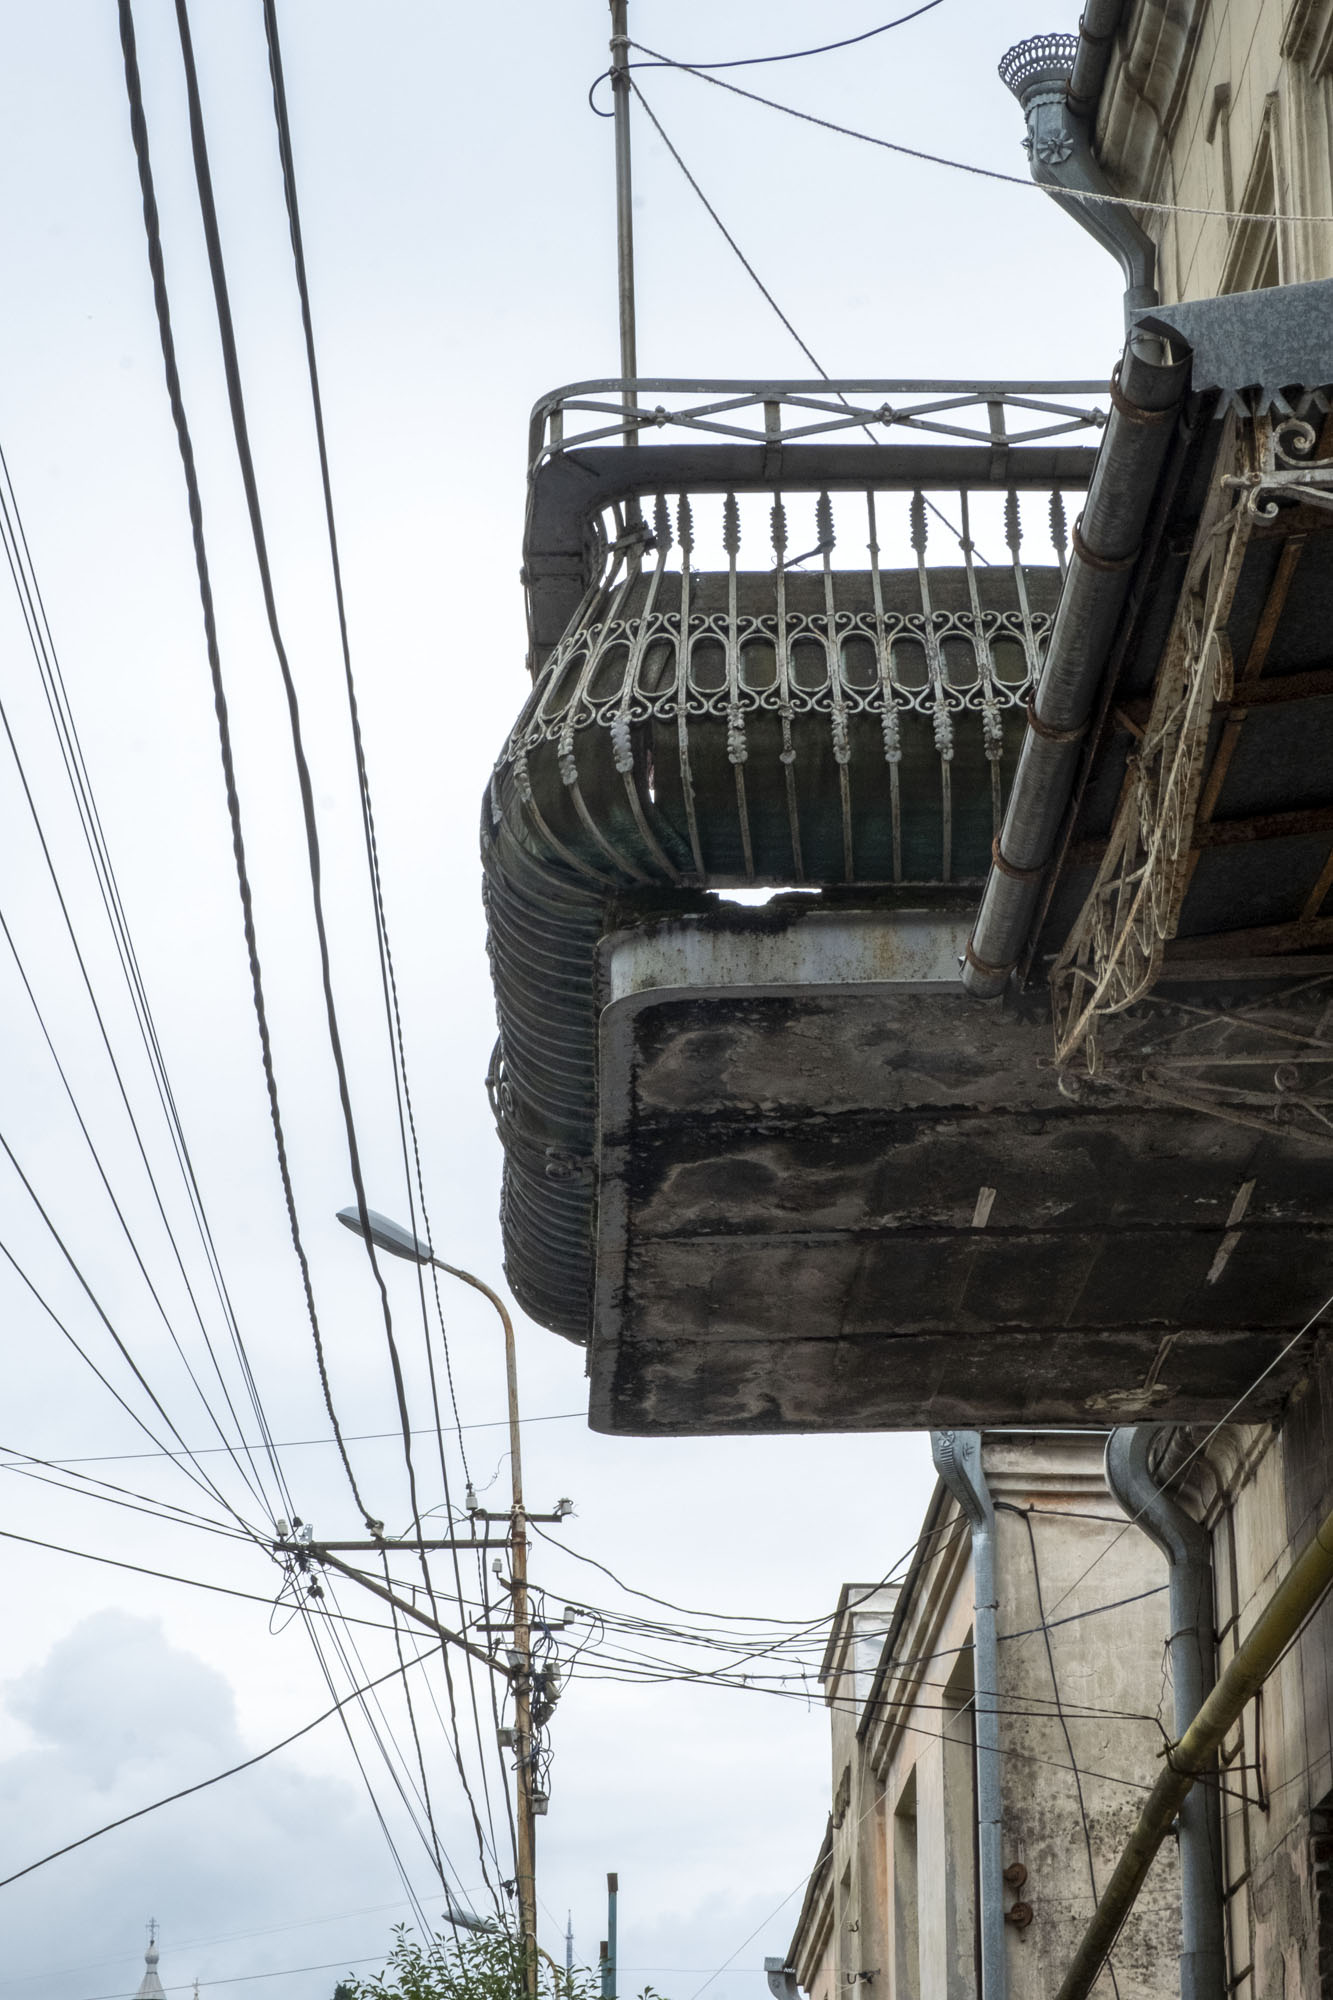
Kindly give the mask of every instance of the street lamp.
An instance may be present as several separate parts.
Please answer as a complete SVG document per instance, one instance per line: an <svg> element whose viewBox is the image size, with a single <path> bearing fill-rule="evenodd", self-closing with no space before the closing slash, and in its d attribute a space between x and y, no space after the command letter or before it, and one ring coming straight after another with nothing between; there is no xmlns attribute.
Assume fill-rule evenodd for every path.
<svg viewBox="0 0 1333 2000"><path fill-rule="evenodd" d="M474 1274L440 1260L410 1229L372 1210L360 1211L356 1206L337 1211L337 1220L384 1252L419 1265L428 1265L459 1279L489 1299L503 1326L506 1371L511 1474L511 1553L514 1641L521 1663L514 1680L518 1789L516 1880L525 1975L529 1995L537 1994L537 1949L535 1879L535 1813L531 1703L531 1638L527 1584L527 1543L522 1485L519 1411L516 1352L512 1319L500 1296Z"/></svg>

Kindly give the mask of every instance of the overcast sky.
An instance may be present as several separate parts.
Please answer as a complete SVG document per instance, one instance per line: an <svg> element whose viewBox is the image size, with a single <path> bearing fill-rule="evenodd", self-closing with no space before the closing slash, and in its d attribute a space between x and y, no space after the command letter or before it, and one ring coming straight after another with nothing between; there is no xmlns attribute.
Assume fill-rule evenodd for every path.
<svg viewBox="0 0 1333 2000"><path fill-rule="evenodd" d="M523 607L518 585L528 409L542 392L617 370L610 128L588 110L587 85L605 63L605 0L279 0L344 567L425 1177L437 1248L498 1284L498 1157L481 1080L495 1030L484 950L475 823L491 759L523 697ZM8 1L0 109L0 431L171 1078L234 1304L298 1511L327 1537L361 1526L329 1442L260 1074L181 472L164 396L113 0ZM174 1525L37 1482L10 1466L4 1530L254 1594L262 1602L193 1589L11 1541L1 1542L0 1874L246 1757L319 1715L330 1695L299 1623L270 1616L281 1578L264 1551L196 1525ZM1106 376L1119 345L1118 279L1113 264L1037 192L919 165L744 104L686 76L642 80L665 127L823 365L834 375ZM13 957L0 943L1 1131L69 1250L69 1261L0 1156L0 1239L111 1386L101 1384L10 1265L0 1264L7 1362L0 1446L56 1460L149 1451L130 1410L163 1432L73 1266L192 1447L217 1443L167 1330L207 1366L178 1270L120 1102L9 748L0 742L0 909L127 1224L102 1188ZM673 1999L760 2000L765 1952L782 1951L828 1812L827 1729L817 1698L577 1679L559 1705L550 1814L540 1827L542 1942L555 1951L572 1908L579 1958L595 1960L607 1869L619 1869L623 1993L649 1979ZM0 1892L0 2000L89 2000L133 1992L150 1915L160 1921L167 1988L323 2000L341 1968L385 1953L405 1892L335 1719L265 1764L86 1847ZM332 1215L352 1196L323 1015L287 720L263 619L228 423L188 150L180 58L169 0L135 7L184 385L199 461L276 1065L336 1405L350 1433L389 1432L396 1421L382 1319L366 1260ZM931 1485L925 1439L611 1440L588 1433L580 1354L551 1334L520 1328L529 1503L572 1496L571 1545L634 1587L696 1608L772 1621L822 1618L847 1577L875 1579L910 1545ZM258 0L196 0L190 9L281 615L300 687L330 902L333 961L371 1202L406 1206ZM1076 22L1078 0L946 0L923 18L845 53L747 74L768 93L910 145L1023 175L1020 116L994 65L1012 41ZM808 374L788 337L641 120L636 142L641 367L648 374ZM0 599L0 693L114 1050L180 1241L189 1246L171 1157L15 600ZM870 0L631 0L632 32L689 60L766 53L850 35L881 19ZM468 1466L487 1505L508 1494L498 1328L471 1293L445 1297ZM477 1843L418 1668L419 1717L443 1841L465 1892L486 1907ZM372 1511L401 1531L409 1522L401 1445L371 1436L351 1448ZM601 1573L539 1545L535 1579L558 1605L635 1606ZM220 1509L160 1456L83 1470L219 1519ZM417 1895L433 1883L428 1858L358 1720L355 1739ZM418 1424L430 1418L408 1268L388 1268ZM229 1503L263 1522L224 1455L206 1460ZM382 1629L360 1630L371 1673L394 1664ZM442 1502L425 1437L419 1441L423 1507ZM379 1606L340 1590L344 1610L377 1620ZM386 1690L386 1714L405 1737L402 1697Z"/></svg>

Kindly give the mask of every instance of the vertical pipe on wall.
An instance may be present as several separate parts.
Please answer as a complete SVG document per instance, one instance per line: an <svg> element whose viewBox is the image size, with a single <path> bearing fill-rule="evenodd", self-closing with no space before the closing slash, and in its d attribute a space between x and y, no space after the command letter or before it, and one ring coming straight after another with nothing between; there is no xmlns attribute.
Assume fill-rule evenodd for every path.
<svg viewBox="0 0 1333 2000"><path fill-rule="evenodd" d="M931 1433L932 1457L941 1480L956 1499L971 1528L974 1594L974 1649L979 1932L981 1952L981 2000L1007 2000L1007 1960L1004 1906L1001 1756L999 1740L997 1594L995 1562L995 1513L981 1465L981 1433L974 1431L943 1430Z"/></svg>
<svg viewBox="0 0 1333 2000"><path fill-rule="evenodd" d="M1148 1459L1160 1426L1140 1425L1116 1429L1107 1441L1106 1480L1119 1504L1167 1556L1170 1617L1169 1653L1173 1685L1175 1734L1182 1736L1215 1686L1216 1670L1211 1536L1153 1478ZM1178 1821L1182 1911L1180 2000L1224 2000L1227 1991L1219 1792L1213 1784L1196 1785L1181 1804Z"/></svg>

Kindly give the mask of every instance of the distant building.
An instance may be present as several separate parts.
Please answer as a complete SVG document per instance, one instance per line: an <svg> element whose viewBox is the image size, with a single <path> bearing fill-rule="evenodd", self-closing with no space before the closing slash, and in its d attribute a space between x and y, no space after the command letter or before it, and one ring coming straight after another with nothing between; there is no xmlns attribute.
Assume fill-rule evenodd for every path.
<svg viewBox="0 0 1333 2000"><path fill-rule="evenodd" d="M832 1724L833 1810L787 1960L811 2000L899 2000L969 2000L981 1989L978 1872L987 1754L996 1777L1005 1902L1001 1935L1009 2000L1052 1995L1092 1909L1134 1819L1160 1750L1167 1609L1162 1559L1140 1532L1130 1532L1102 1474L1104 1434L983 1433L979 1471L994 1512L998 1753L977 1752L978 1610L971 1524L957 1494L940 1479L902 1587L845 1586L821 1671ZM1165 1853L1113 1955L1121 2000L1166 2000L1178 1991L1179 1893L1175 1855Z"/></svg>
<svg viewBox="0 0 1333 2000"><path fill-rule="evenodd" d="M158 1975L159 1953L156 1941L156 1924L150 1926L150 1940L145 1953L145 1971L134 2000L165 2000L164 1989Z"/></svg>

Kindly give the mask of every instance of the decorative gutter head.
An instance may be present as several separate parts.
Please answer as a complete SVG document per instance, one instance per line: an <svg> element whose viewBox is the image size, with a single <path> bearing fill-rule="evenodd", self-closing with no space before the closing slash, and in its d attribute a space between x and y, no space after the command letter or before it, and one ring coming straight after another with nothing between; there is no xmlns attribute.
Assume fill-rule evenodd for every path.
<svg viewBox="0 0 1333 2000"><path fill-rule="evenodd" d="M1052 103L1063 106L1067 103L1069 86L1079 45L1079 35L1062 33L1032 37L1012 47L999 62L998 71L1000 78L1017 98L1029 122L1028 151L1033 152L1032 112L1037 106Z"/></svg>
<svg viewBox="0 0 1333 2000"><path fill-rule="evenodd" d="M1026 146L1033 176L1120 264L1126 281L1125 318L1159 302L1155 282L1156 248L1125 206L1114 200L1078 198L1116 195L1093 152L1089 129L1069 104L1069 88L1080 43L1078 34L1047 34L1030 38L1008 50L998 66L1000 77L1021 104L1027 124Z"/></svg>

